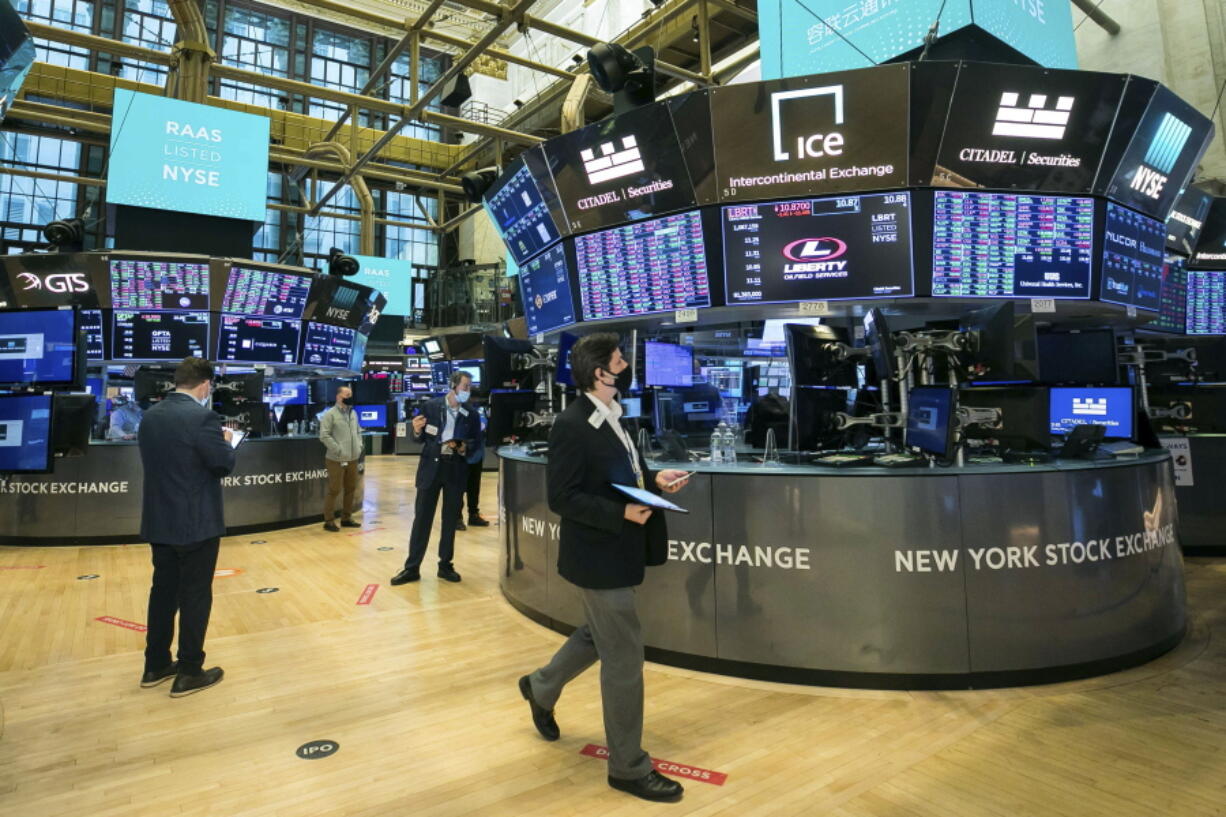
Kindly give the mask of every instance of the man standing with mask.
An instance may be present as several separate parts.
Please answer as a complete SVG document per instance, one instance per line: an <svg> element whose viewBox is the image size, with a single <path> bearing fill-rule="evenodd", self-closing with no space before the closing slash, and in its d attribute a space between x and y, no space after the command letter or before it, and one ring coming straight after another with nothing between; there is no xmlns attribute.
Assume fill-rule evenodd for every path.
<svg viewBox="0 0 1226 817"><path fill-rule="evenodd" d="M546 740L557 740L561 734L552 711L565 685L599 660L603 717L609 751L608 782L612 787L644 799L670 801L682 797L682 785L656 772L641 745L644 703L644 647L635 604L635 587L643 582L646 566L663 565L667 559L667 532L662 512L628 500L613 485L636 485L656 493L678 491L687 483L687 473L670 469L651 474L621 420L619 397L627 392L633 372L621 352L617 334L597 333L578 340L571 353L570 364L576 386L585 393L556 418L549 439L547 486L549 508L561 517L558 574L577 587L586 618L546 665L519 679L520 694L529 702L533 724Z"/></svg>
<svg viewBox="0 0 1226 817"><path fill-rule="evenodd" d="M416 478L415 516L409 543L409 554L402 571L391 579L392 586L420 580L420 566L424 558L440 495L443 495L442 530L439 545L438 578L457 583L462 578L454 569L453 560L456 525L461 510L468 469L467 457L476 447L480 430L480 420L477 411L466 406L471 393L471 375L458 370L450 378L450 391L442 398L427 402L422 413L412 418L412 440L423 443Z"/></svg>
<svg viewBox="0 0 1226 817"><path fill-rule="evenodd" d="M335 405L320 417L319 438L326 448L326 466L328 473L328 483L324 504L324 529L333 532L339 531L334 516L338 495L343 492L340 526L345 527L360 527L359 523L353 521L354 501L359 477L358 466L363 450L361 431L353 405L352 389L348 386L341 386L337 389Z"/></svg>

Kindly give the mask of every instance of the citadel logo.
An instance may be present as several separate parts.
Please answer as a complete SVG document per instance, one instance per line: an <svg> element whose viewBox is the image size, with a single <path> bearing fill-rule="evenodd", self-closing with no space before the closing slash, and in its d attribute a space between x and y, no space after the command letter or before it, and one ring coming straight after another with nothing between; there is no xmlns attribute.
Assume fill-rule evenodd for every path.
<svg viewBox="0 0 1226 817"><path fill-rule="evenodd" d="M1073 398L1072 411L1075 416L1089 416L1106 417L1108 414L1108 401L1104 398L1100 399L1090 398Z"/></svg>
<svg viewBox="0 0 1226 817"><path fill-rule="evenodd" d="M1003 92L992 135L1026 138L1056 140L1064 138L1075 101L1073 96L1061 96L1056 99L1054 108L1047 108L1047 94L1030 94L1026 107L1019 104L1021 95L1017 92Z"/></svg>
<svg viewBox="0 0 1226 817"><path fill-rule="evenodd" d="M588 148L581 151L581 156L589 182L594 185L642 172L645 168L634 135L627 135L621 139L621 149L617 147L614 141L601 144L596 149Z"/></svg>
<svg viewBox="0 0 1226 817"><path fill-rule="evenodd" d="M17 279L21 282L23 291L36 290L44 290L54 293L88 292L91 286L83 273L55 273L46 275L41 278L36 274L28 272L22 272L17 275Z"/></svg>

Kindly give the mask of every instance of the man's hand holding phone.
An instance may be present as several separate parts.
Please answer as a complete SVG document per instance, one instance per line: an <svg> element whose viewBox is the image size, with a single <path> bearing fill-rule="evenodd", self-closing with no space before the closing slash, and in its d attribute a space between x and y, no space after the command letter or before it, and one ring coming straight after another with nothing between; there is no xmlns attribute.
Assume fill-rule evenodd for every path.
<svg viewBox="0 0 1226 817"><path fill-rule="evenodd" d="M656 484L659 489L667 493L676 493L688 484L688 481L693 472L687 472L675 469L669 469L658 472L656 476Z"/></svg>

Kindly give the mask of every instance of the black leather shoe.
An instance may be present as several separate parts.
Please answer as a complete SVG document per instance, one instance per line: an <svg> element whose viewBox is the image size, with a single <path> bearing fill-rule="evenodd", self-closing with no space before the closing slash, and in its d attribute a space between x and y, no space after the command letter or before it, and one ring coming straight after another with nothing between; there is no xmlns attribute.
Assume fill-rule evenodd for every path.
<svg viewBox="0 0 1226 817"><path fill-rule="evenodd" d="M461 575L452 568L448 567L440 567L438 571L438 577L450 582L457 583L461 581Z"/></svg>
<svg viewBox="0 0 1226 817"><path fill-rule="evenodd" d="M553 715L552 710L546 710L537 703L532 694L529 675L525 675L518 680L519 688L524 699L529 702L534 725L543 738L550 741L557 741L560 736L560 730Z"/></svg>
<svg viewBox="0 0 1226 817"><path fill-rule="evenodd" d="M390 580L390 585L401 585L421 580L420 574L419 570L413 569L403 569Z"/></svg>
<svg viewBox="0 0 1226 817"><path fill-rule="evenodd" d="M339 528L335 522L326 522L322 525L324 529L331 532L339 532Z"/></svg>
<svg viewBox="0 0 1226 817"><path fill-rule="evenodd" d="M148 671L143 674L140 684L142 688L150 688L155 687L176 676L178 672L178 662L172 662L169 666L157 671Z"/></svg>
<svg viewBox="0 0 1226 817"><path fill-rule="evenodd" d="M176 677L169 696L175 698L186 696L209 688L220 682L224 676L224 672L219 666L197 673L189 674L179 673Z"/></svg>
<svg viewBox="0 0 1226 817"><path fill-rule="evenodd" d="M456 524L456 531L466 531L467 527L464 522L463 518L460 518Z"/></svg>
<svg viewBox="0 0 1226 817"><path fill-rule="evenodd" d="M468 525L478 527L486 527L490 525L490 522L479 516L473 515L468 516Z"/></svg>
<svg viewBox="0 0 1226 817"><path fill-rule="evenodd" d="M351 520L344 520L340 522L340 527L356 528L360 528L361 524Z"/></svg>
<svg viewBox="0 0 1226 817"><path fill-rule="evenodd" d="M646 800L659 801L677 801L681 799L684 790L680 783L662 775L654 769L644 777L631 780L617 778L610 776L607 781L611 787Z"/></svg>

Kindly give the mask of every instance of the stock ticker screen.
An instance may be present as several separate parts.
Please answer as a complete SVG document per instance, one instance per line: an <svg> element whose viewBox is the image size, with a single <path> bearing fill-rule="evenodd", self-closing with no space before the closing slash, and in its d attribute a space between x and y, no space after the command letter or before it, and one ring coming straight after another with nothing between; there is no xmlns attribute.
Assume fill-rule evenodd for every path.
<svg viewBox="0 0 1226 817"><path fill-rule="evenodd" d="M932 290L933 297L988 298L1048 298L1085 299L1090 297L1094 231L1094 202L1090 198L1020 194L937 191L934 195Z"/></svg>
<svg viewBox="0 0 1226 817"><path fill-rule="evenodd" d="M276 364L295 364L299 344L301 323L297 320L233 315L221 315L220 320L217 355L218 362L242 362Z"/></svg>
<svg viewBox="0 0 1226 817"><path fill-rule="evenodd" d="M238 266L231 266L221 311L238 315L249 315L296 319L301 318L308 300L312 280L306 276L278 271Z"/></svg>
<svg viewBox="0 0 1226 817"><path fill-rule="evenodd" d="M153 360L182 358L192 356L208 358L209 316L207 312L171 311L136 311L115 309L113 315L112 359L117 360Z"/></svg>
<svg viewBox="0 0 1226 817"><path fill-rule="evenodd" d="M1219 335L1226 334L1226 271L1203 271L1189 270L1187 274L1186 335Z"/></svg>
<svg viewBox="0 0 1226 817"><path fill-rule="evenodd" d="M1167 232L1165 225L1157 220L1112 203L1107 202L1102 283L1100 296L1103 301L1154 311L1159 311Z"/></svg>
<svg viewBox="0 0 1226 817"><path fill-rule="evenodd" d="M350 328L312 322L307 322L303 344L302 363L308 365L349 368L353 359L356 331Z"/></svg>
<svg viewBox="0 0 1226 817"><path fill-rule="evenodd" d="M722 207L727 304L739 304L909 296L913 294L910 194L894 193L798 200Z"/></svg>
<svg viewBox="0 0 1226 817"><path fill-rule="evenodd" d="M106 360L102 310L82 309L80 313L80 326L86 337L86 355L88 360Z"/></svg>
<svg viewBox="0 0 1226 817"><path fill-rule="evenodd" d="M490 216L517 264L522 264L560 239L560 234L542 194L525 161L521 157L512 165L513 171L502 185L494 187L486 196L484 203Z"/></svg>
<svg viewBox="0 0 1226 817"><path fill-rule="evenodd" d="M112 259L110 264L112 299L114 308L128 310L209 310L209 266L207 262L185 262L166 260L136 259Z"/></svg>
<svg viewBox="0 0 1226 817"><path fill-rule="evenodd" d="M527 327L530 334L550 332L576 322L574 302L564 246L557 246L520 267L519 280Z"/></svg>
<svg viewBox="0 0 1226 817"><path fill-rule="evenodd" d="M711 306L711 300L702 223L700 213L692 211L580 236L575 240L583 320L621 318L649 313Z"/></svg>
<svg viewBox="0 0 1226 817"><path fill-rule="evenodd" d="M1187 304L1188 288L1186 260L1177 256L1168 256L1164 266L1159 301L1159 313L1157 319L1147 324L1144 328L1159 331L1184 334L1187 322Z"/></svg>

